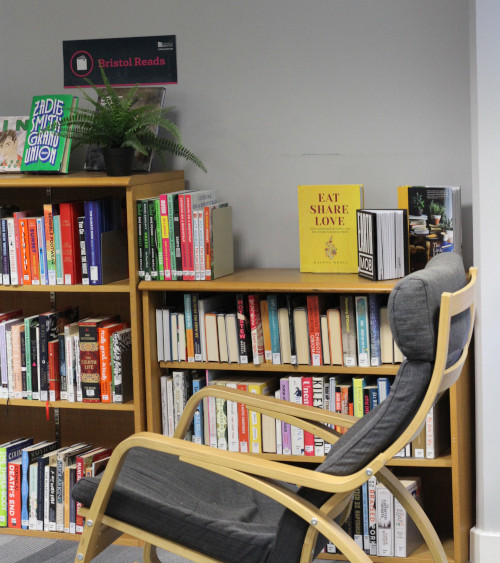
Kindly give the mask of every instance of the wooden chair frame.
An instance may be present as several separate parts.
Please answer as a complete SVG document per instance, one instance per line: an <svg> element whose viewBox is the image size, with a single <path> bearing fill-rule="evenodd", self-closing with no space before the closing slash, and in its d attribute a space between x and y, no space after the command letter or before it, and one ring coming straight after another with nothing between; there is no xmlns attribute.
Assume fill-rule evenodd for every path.
<svg viewBox="0 0 500 563"><path fill-rule="evenodd" d="M361 563L370 562L370 558L334 520L348 505L353 491L373 475L393 493L417 525L435 561L445 563L447 558L436 531L420 505L385 466L420 430L427 414L439 395L455 383L460 374L468 352L473 330L477 269L471 267L467 286L454 293L442 293L436 357L429 387L417 413L401 436L359 471L347 476L335 476L244 453L230 452L190 442L183 439L190 425L199 402L209 396L243 403L250 409L289 423L333 443L339 435L325 424L351 427L358 419L353 417L221 386L206 386L189 399L173 438L147 432L138 433L122 441L114 450L90 508L79 509L86 521L75 561L89 562L124 532L144 541L144 562L160 563L156 552L156 546L198 563L217 563L215 559L105 515L107 504L128 450L135 447L148 448L177 456L183 461L225 476L267 495L297 514L309 524L301 556L300 563L311 563L317 534L321 533L338 547L348 560ZM458 361L446 370L451 317L469 309L471 314L471 323L466 345ZM318 508L281 485L280 481L329 492L333 494L324 505Z"/></svg>

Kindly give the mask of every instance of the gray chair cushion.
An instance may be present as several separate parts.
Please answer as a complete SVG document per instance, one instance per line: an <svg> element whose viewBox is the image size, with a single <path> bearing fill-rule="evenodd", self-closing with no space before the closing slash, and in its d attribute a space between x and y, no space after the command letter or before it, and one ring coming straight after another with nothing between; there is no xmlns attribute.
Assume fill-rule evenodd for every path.
<svg viewBox="0 0 500 563"><path fill-rule="evenodd" d="M105 514L229 563L263 563L267 560L275 540L277 524L284 509L281 505L264 495L231 480L180 461L175 456L141 448L134 448L128 453ZM100 478L82 478L73 490L73 498L87 506L91 506Z"/></svg>

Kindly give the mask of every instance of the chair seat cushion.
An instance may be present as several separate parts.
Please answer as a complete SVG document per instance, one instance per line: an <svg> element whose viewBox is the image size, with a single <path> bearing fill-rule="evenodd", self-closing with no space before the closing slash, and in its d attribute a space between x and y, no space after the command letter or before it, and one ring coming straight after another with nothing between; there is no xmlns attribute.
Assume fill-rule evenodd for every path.
<svg viewBox="0 0 500 563"><path fill-rule="evenodd" d="M266 562L274 544L277 524L284 509L280 504L262 494L229 479L180 461L176 456L141 448L134 448L128 453L107 507L106 514L137 527L224 561L238 563L242 561L260 563ZM74 488L73 498L88 507L92 504L100 478L82 478Z"/></svg>

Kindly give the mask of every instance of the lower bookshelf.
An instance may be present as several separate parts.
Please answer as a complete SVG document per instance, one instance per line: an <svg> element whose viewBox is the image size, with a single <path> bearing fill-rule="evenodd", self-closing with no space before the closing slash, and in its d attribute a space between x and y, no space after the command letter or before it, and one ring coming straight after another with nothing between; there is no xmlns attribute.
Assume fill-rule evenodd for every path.
<svg viewBox="0 0 500 563"><path fill-rule="evenodd" d="M5 535L26 536L60 540L79 541L82 536L79 534L70 534L54 532L48 532L38 531L7 528L0 528L0 534ZM114 543L122 545L142 547L143 543L142 541L127 535L123 535Z"/></svg>

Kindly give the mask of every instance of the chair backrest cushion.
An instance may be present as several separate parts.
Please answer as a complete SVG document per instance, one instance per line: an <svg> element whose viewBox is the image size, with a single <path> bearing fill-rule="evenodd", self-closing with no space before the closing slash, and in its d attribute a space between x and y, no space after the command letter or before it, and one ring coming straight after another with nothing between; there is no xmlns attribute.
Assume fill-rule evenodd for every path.
<svg viewBox="0 0 500 563"><path fill-rule="evenodd" d="M394 337L400 349L406 357L399 369L387 398L363 417L334 443L325 461L315 470L334 475L348 475L358 471L393 443L402 433L413 419L425 395L431 376L435 354L441 296L442 292L454 292L465 286L466 280L462 259L458 255L445 253L437 256L428 262L424 270L412 273L398 282L390 295L388 306L389 318ZM288 510L282 516L271 563L291 563L299 561L301 548L307 529L307 523ZM448 363L453 363L458 357L466 341L471 316L467 313L456 316L452 324ZM301 488L298 493L318 507L328 500L331 494L308 488ZM326 539L319 538L316 547L316 553L325 545Z"/></svg>

